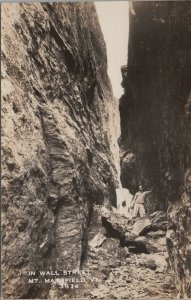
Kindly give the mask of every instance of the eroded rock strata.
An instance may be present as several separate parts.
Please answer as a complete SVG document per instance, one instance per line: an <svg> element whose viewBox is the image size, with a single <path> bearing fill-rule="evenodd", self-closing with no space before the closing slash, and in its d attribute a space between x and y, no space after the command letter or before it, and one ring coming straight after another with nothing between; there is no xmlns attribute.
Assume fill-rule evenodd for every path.
<svg viewBox="0 0 191 300"><path fill-rule="evenodd" d="M190 250L191 224L191 188L190 179L191 155L190 99L191 75L191 7L189 1L163 2L149 2L135 2L131 5L128 61L127 70L122 68L125 93L120 99L121 133L120 145L121 149L121 161L122 171L121 178L123 186L129 188L131 192L135 192L139 184L143 184L145 189L153 187L152 202L147 208L151 211L157 209L169 210L169 230L167 236L168 247L170 256L171 266L175 271L177 288L180 297L191 297L190 282L190 262L191 254Z"/></svg>
<svg viewBox="0 0 191 300"><path fill-rule="evenodd" d="M60 269L75 269L81 265L86 255L88 237L95 229L91 219L95 218L93 204L116 205L115 189L117 185L115 164L118 158L113 156L113 150L116 146L115 119L116 106L107 74L107 61L105 45L98 21L94 5L89 3L72 3L39 4L2 4L2 112L3 122L3 198L2 203L3 215L3 294L5 298L47 298L48 287L43 288L42 284L30 285L26 280L28 271L33 270Z"/></svg>

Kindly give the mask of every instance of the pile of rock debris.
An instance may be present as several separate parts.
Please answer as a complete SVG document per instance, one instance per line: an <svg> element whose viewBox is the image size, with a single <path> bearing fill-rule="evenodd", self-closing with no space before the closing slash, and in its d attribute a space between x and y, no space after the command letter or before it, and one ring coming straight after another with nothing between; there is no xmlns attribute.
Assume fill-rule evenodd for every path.
<svg viewBox="0 0 191 300"><path fill-rule="evenodd" d="M166 232L168 223L166 213L161 211L158 211L146 217L142 218L129 219L120 215L116 209L109 210L103 206L100 209L103 228L94 237L90 242L88 255L86 263L86 267L91 270L94 277L100 279L95 282L90 293L92 298L107 299L105 298L116 299L139 298L175 298L175 290L173 278L168 262L168 255L166 245Z"/></svg>

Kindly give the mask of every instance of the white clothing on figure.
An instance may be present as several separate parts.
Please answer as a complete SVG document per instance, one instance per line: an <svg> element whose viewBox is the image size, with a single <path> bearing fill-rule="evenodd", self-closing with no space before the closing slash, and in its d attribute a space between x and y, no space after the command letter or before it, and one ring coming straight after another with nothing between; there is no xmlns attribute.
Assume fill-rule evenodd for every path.
<svg viewBox="0 0 191 300"><path fill-rule="evenodd" d="M145 214L145 209L144 204L139 204L135 203L134 207L133 216L136 217L139 215L140 217L144 217L146 213Z"/></svg>
<svg viewBox="0 0 191 300"><path fill-rule="evenodd" d="M140 217L144 217L146 214L144 204L146 195L150 194L152 192L150 191L146 191L144 192L140 191L136 193L133 199L134 205L133 217L138 217L139 214Z"/></svg>

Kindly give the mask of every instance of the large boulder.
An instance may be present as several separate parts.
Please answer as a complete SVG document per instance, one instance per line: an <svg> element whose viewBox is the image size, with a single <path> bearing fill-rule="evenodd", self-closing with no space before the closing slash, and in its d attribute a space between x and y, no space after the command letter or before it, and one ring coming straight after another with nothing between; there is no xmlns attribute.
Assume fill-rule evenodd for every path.
<svg viewBox="0 0 191 300"><path fill-rule="evenodd" d="M106 235L120 240L120 245L123 247L128 247L129 251L133 253L147 253L145 254L154 253L158 253L166 251L166 230L167 224L166 217L166 213L158 211L152 214L148 217L141 218L137 219L129 219L119 214L119 213L116 209L110 210L103 206L100 209L102 220L102 224L106 230ZM97 235L97 240L99 238ZM104 239L104 236L101 237Z"/></svg>
<svg viewBox="0 0 191 300"><path fill-rule="evenodd" d="M143 235L150 230L152 224L150 220L148 219L150 218L140 218L142 219L138 219L134 224L132 228L132 231L131 232L138 236L139 235Z"/></svg>
<svg viewBox="0 0 191 300"><path fill-rule="evenodd" d="M130 220L120 214L119 213L117 210L112 211L108 209L104 206L102 206L101 209L102 223L104 227L105 227L107 231L107 235L109 236L118 238L118 239L125 234L125 232L129 231L131 228L130 224Z"/></svg>

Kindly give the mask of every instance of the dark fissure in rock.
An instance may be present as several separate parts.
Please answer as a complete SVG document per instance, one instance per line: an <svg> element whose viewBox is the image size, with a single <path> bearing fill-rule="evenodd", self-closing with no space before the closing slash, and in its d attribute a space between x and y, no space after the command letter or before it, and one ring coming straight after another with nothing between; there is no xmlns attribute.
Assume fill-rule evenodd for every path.
<svg viewBox="0 0 191 300"><path fill-rule="evenodd" d="M191 296L189 287L189 269L186 257L187 239L190 234L190 225L191 215L187 208L190 204L190 177L191 155L190 114L191 60L190 52L191 44L190 34L191 26L191 8L188 2L178 2L174 3L162 2L134 2L131 7L128 55L128 65L121 68L123 80L124 94L120 99L121 135L119 142L121 153L121 176L122 186L129 189L134 194L137 190L140 183L146 189L154 188L150 201L146 205L147 211L163 210L169 213L169 229L167 236L171 266L176 272L177 287L180 297ZM184 223L183 219L190 220ZM183 231L180 235L181 227Z"/></svg>

